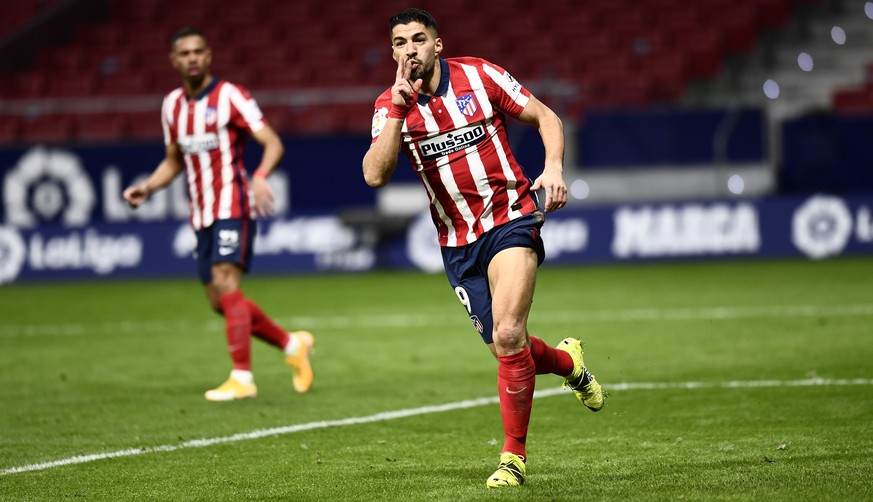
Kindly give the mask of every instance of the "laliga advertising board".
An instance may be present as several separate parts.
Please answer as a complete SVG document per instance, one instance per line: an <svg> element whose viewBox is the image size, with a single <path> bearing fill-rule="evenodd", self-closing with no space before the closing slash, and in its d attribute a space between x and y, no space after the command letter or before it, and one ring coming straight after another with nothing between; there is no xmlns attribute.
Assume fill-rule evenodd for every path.
<svg viewBox="0 0 873 502"><path fill-rule="evenodd" d="M107 151L36 147L9 155L1 155L3 202L0 212L0 284L32 281L121 277L193 276L194 237L187 222L188 204L181 178L134 212L120 198L123 187L150 173L163 150L157 145ZM717 258L790 257L817 259L854 254L873 254L873 194L838 195L817 194L803 197L780 197L757 200L727 200L567 208L549 215L543 231L548 263L575 264L616 261ZM254 275L322 271L363 271L381 267L415 268L433 272L443 269L434 228L427 212L411 218L405 234L386 240L373 239L372 229L347 227L338 215L343 208L289 211L290 181L287 173L279 171L269 179L280 203L278 216L260 222L256 238ZM371 190L351 178L349 190Z"/></svg>

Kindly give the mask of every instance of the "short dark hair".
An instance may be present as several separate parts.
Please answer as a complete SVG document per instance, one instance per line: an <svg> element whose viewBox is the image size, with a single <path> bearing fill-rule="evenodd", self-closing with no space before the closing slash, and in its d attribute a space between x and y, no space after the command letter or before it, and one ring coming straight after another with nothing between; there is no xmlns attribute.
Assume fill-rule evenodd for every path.
<svg viewBox="0 0 873 502"><path fill-rule="evenodd" d="M393 33L393 29L396 25L403 24L408 24L413 22L417 22L432 30L437 37L438 33L438 29L436 20L430 13L422 9L416 8L408 8L390 18L389 25L389 34Z"/></svg>
<svg viewBox="0 0 873 502"><path fill-rule="evenodd" d="M177 41L182 38L190 36L198 36L202 38L208 42L207 38L203 32L195 28L191 27L183 27L174 33L171 40L171 49L173 49Z"/></svg>

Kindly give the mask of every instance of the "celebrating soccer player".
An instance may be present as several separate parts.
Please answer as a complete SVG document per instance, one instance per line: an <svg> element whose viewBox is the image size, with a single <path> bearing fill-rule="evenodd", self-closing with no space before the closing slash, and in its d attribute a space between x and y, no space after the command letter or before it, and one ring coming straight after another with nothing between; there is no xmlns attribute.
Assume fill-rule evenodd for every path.
<svg viewBox="0 0 873 502"><path fill-rule="evenodd" d="M584 365L581 341L567 337L554 348L528 333L527 322L533 297L537 269L545 257L540 231L546 217L538 208L535 190L545 191L544 211L549 212L564 207L568 193L562 176L564 139L561 120L499 65L474 57L440 58L443 47L434 18L427 11L411 8L391 18L389 24L393 56L397 63L395 83L376 99L372 128L373 141L363 160L363 174L370 187L383 187L394 172L401 147L418 173L430 201L430 211L438 233L445 270L450 283L473 324L498 361L497 383L505 439L498 469L485 481L488 487L519 486L525 481L525 447L536 374L553 373L561 376L583 404L595 412L603 408L604 392ZM505 126L506 114L538 128L546 150L543 173L531 183L511 152Z"/></svg>
<svg viewBox="0 0 873 502"><path fill-rule="evenodd" d="M251 369L250 338L252 334L284 351L286 363L292 367L294 389L298 392L308 392L314 378L309 358L314 341L313 336L307 331L288 332L281 328L252 301L245 296L240 288L242 276L250 268L257 215L270 215L273 211L274 195L266 179L278 164L285 150L280 138L264 120L258 105L245 88L211 76L209 68L212 55L205 36L197 30L186 28L175 33L171 41L170 63L181 75L183 86L172 91L164 99L161 114L166 148L165 157L145 182L128 187L122 195L134 209L145 202L152 193L168 185L184 169L190 203L190 221L197 238L196 259L199 276L212 309L224 316L227 343L233 367L228 381L204 394L209 401L226 401L257 396L257 390ZM243 150L249 134L264 148L261 160L250 181L243 164Z"/></svg>

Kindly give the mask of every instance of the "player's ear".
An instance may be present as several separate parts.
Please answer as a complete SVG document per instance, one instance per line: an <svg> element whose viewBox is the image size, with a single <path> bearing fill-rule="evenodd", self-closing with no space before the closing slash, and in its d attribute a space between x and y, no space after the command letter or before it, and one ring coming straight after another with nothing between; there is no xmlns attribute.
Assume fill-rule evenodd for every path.
<svg viewBox="0 0 873 502"><path fill-rule="evenodd" d="M436 38L434 42L435 50L435 55L439 56L441 53L443 49L443 44L441 38Z"/></svg>

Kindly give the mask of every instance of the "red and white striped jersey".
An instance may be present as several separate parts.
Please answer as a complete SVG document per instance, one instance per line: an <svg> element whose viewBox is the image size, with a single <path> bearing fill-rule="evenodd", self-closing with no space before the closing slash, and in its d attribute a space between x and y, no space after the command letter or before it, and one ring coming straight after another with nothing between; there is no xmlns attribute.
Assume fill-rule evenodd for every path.
<svg viewBox="0 0 873 502"><path fill-rule="evenodd" d="M190 207L190 222L195 230L211 226L215 221L234 218L255 218L256 214L246 172L243 163L243 153L247 137L264 126L263 116L256 102L244 88L216 78L207 88L192 98L187 97L183 88L178 88L169 93L164 99L162 107L162 120L165 144L177 143L183 155Z"/></svg>
<svg viewBox="0 0 873 502"><path fill-rule="evenodd" d="M505 126L506 114L516 118L528 103L531 93L502 68L480 58L463 57L441 59L441 81L434 96L421 95L402 125L402 149L419 175L429 197L431 214L438 232L440 246L457 247L474 242L486 231L535 211L537 206L530 192L531 183L511 152ZM378 137L386 123L391 101L390 87L376 99L372 128L373 142Z"/></svg>

